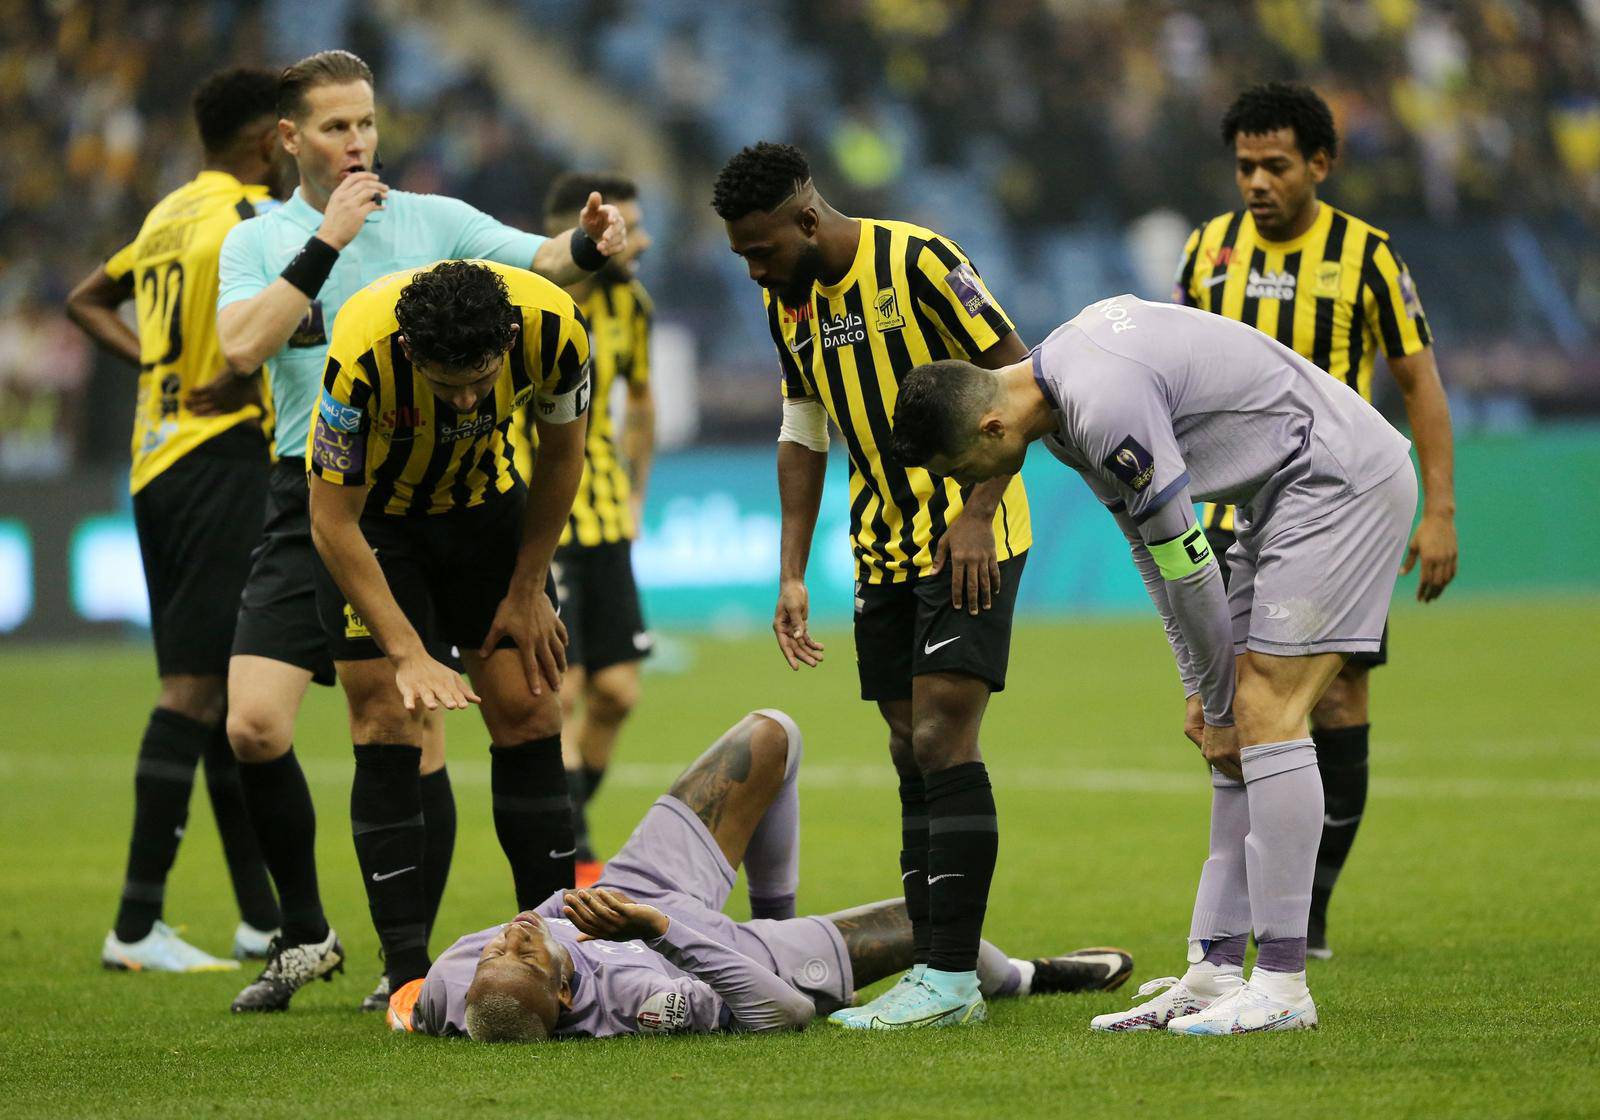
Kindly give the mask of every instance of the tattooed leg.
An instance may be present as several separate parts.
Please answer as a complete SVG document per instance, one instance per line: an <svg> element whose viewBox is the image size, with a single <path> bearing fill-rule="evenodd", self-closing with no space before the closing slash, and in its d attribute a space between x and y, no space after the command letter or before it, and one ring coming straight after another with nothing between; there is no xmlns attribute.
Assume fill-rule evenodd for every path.
<svg viewBox="0 0 1600 1120"><path fill-rule="evenodd" d="M784 781L788 744L787 732L781 725L766 717L751 714L732 727L682 773L668 792L698 815L731 865L737 870L743 859L751 837Z"/></svg>
<svg viewBox="0 0 1600 1120"><path fill-rule="evenodd" d="M896 898L868 904L824 916L838 928L844 940L852 966L856 989L864 988L880 979L906 970L913 965L912 925L903 899Z"/></svg>

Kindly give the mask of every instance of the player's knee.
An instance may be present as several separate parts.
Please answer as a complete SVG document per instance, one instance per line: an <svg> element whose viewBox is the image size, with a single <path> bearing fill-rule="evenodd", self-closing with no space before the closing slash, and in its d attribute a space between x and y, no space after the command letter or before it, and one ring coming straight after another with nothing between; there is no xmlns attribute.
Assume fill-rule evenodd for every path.
<svg viewBox="0 0 1600 1120"><path fill-rule="evenodd" d="M530 693L525 696L496 698L492 703L485 697L483 716L492 740L496 745L509 746L560 735L562 726L562 708L557 698L546 694L536 697Z"/></svg>
<svg viewBox="0 0 1600 1120"><path fill-rule="evenodd" d="M589 680L585 698L587 718L603 724L614 725L622 723L637 704L640 693L640 683L636 673L602 673Z"/></svg>
<svg viewBox="0 0 1600 1120"><path fill-rule="evenodd" d="M1360 667L1353 673L1348 666L1330 684L1313 708L1311 718L1316 727L1326 730L1362 725L1369 722L1367 703L1367 675L1365 667Z"/></svg>
<svg viewBox="0 0 1600 1120"><path fill-rule="evenodd" d="M236 758L245 763L266 763L284 755L290 749L293 724L271 711L247 707L233 707L227 713L226 730L230 745Z"/></svg>
<svg viewBox="0 0 1600 1120"><path fill-rule="evenodd" d="M976 736L962 720L950 718L943 710L929 713L920 713L913 719L912 734L912 749L916 767L924 775L978 759Z"/></svg>
<svg viewBox="0 0 1600 1120"><path fill-rule="evenodd" d="M1270 678L1242 667L1237 684L1234 702L1234 715L1241 743L1246 745L1284 741L1305 735L1305 713L1290 710L1289 697L1282 695Z"/></svg>
<svg viewBox="0 0 1600 1120"><path fill-rule="evenodd" d="M204 725L214 727L222 722L227 706L226 680L222 676L210 677L182 676L162 678L157 706Z"/></svg>
<svg viewBox="0 0 1600 1120"><path fill-rule="evenodd" d="M750 740L753 769L773 777L780 783L786 776L792 764L798 765L802 750L802 742L798 725L785 713L774 709L769 713L754 714Z"/></svg>

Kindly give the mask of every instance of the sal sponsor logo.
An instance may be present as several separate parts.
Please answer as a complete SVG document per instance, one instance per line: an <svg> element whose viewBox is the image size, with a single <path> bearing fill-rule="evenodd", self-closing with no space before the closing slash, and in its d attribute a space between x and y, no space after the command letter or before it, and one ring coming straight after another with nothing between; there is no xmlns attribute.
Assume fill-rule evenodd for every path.
<svg viewBox="0 0 1600 1120"><path fill-rule="evenodd" d="M975 271L970 264L962 263L948 273L945 278L946 284L961 302L968 315L977 317L985 307L989 306L989 300Z"/></svg>
<svg viewBox="0 0 1600 1120"><path fill-rule="evenodd" d="M859 315L852 313L841 313L821 322L822 340L824 349L833 349L862 342L866 339L864 319Z"/></svg>
<svg viewBox="0 0 1600 1120"><path fill-rule="evenodd" d="M413 438L415 428L421 427L425 422L423 411L419 406L413 405L399 408L388 409L379 414L376 420L376 426L395 440Z"/></svg>
<svg viewBox="0 0 1600 1120"><path fill-rule="evenodd" d="M899 309L897 293L891 287L879 290L874 302L875 322L876 329L881 333L903 329L905 321Z"/></svg>
<svg viewBox="0 0 1600 1120"><path fill-rule="evenodd" d="M642 1033L657 1034L671 1033L683 1029L689 1021L689 1009L687 997L676 991L654 993L640 1007L635 1018Z"/></svg>
<svg viewBox="0 0 1600 1120"><path fill-rule="evenodd" d="M339 431L330 426L324 417L319 415L314 426L312 449L312 461L319 469L344 475L356 475L364 470L366 441L364 437L354 433Z"/></svg>
<svg viewBox="0 0 1600 1120"><path fill-rule="evenodd" d="M1249 270L1245 294L1246 298L1255 299L1291 300L1295 298L1297 281L1295 275L1287 271L1271 271L1259 272L1253 268Z"/></svg>
<svg viewBox="0 0 1600 1120"><path fill-rule="evenodd" d="M1213 270L1226 269L1232 260L1233 246L1225 246L1219 248L1206 250L1206 254Z"/></svg>
<svg viewBox="0 0 1600 1120"><path fill-rule="evenodd" d="M1101 464L1131 489L1137 492L1146 489L1153 479L1154 469L1153 456L1134 436L1128 435Z"/></svg>

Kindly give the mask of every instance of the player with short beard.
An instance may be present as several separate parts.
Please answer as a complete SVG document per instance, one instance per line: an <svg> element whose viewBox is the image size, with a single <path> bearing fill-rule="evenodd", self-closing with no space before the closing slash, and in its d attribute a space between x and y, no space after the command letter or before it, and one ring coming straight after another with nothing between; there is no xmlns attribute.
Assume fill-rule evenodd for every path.
<svg viewBox="0 0 1600 1120"><path fill-rule="evenodd" d="M560 1037L606 1037L622 1034L796 1029L853 1001L855 990L911 966L913 932L903 899L892 899L822 916L737 922L722 913L742 863L751 900L798 888L799 810L797 782L803 750L800 729L785 712L763 708L731 727L655 802L593 890L559 892L506 923L463 936L435 962L426 979L401 988L391 999L389 1022L396 1029L498 1042L527 1042ZM977 967L986 998L1115 989L1129 976L1133 960L1121 949L1087 949L1057 957L1018 961L983 941Z"/></svg>
<svg viewBox="0 0 1600 1120"><path fill-rule="evenodd" d="M1338 153L1338 137L1329 107L1312 89L1269 82L1242 92L1222 119L1222 140L1235 157L1235 180L1246 207L1208 220L1189 237L1173 300L1256 326L1372 401L1374 360L1380 347L1402 395L1421 467L1423 513L1408 548L1404 571L1420 563L1417 599L1426 603L1438 598L1455 575L1458 549L1454 525L1453 442L1448 402L1436 367L1431 332L1409 271L1386 233L1318 199ZM1388 631L1378 651L1353 653L1311 712L1313 732L1326 799L1326 819L1319 853L1308 940L1312 957L1331 957L1325 932L1329 900L1365 812L1368 778L1370 670L1387 662ZM1201 519L1226 581L1234 536L1234 508L1213 502L1204 508Z"/></svg>
<svg viewBox="0 0 1600 1120"><path fill-rule="evenodd" d="M565 284L592 272L621 245L625 230L615 209L592 197L568 235L550 239L509 228L456 199L391 190L377 175L379 135L371 70L351 52L334 50L311 55L284 70L278 87L278 138L298 167L300 185L288 202L262 221L243 225L223 243L216 328L229 369L219 377L214 391L225 392L231 378L268 365L278 433L265 524L242 597L229 672L229 730L253 824L285 912L282 938L262 975L233 1001L234 1011L286 1010L295 990L341 966L343 950L323 911L315 862L315 809L292 742L295 722L309 683L331 684L335 675L314 599L317 563L310 533L304 456L327 353L328 333L346 299L386 274L443 259L480 258L534 270ZM443 722L430 716L420 767L428 852L425 869L431 921L443 892L453 851L456 809L444 762ZM385 774L358 761L354 786L360 791L384 784ZM386 976L362 1003L363 1010L384 1008L389 990Z"/></svg>
<svg viewBox="0 0 1600 1120"><path fill-rule="evenodd" d="M335 325L307 456L312 537L326 568L318 573L317 608L348 705L359 777L350 797L356 851L389 978L395 987L427 973L431 899L426 886L426 828L418 770L430 712L479 704L489 736L494 825L511 867L518 905L528 908L573 880L573 829L560 750L560 689L566 633L556 609L550 563L583 469L584 420L589 400L589 339L576 305L558 286L529 272L489 262L450 261L384 278L349 299ZM523 404L534 416L541 450L526 486L513 465L507 433ZM460 649L472 686L429 651L450 645Z"/></svg>
<svg viewBox="0 0 1600 1120"><path fill-rule="evenodd" d="M889 754L899 776L902 826L901 874L916 939L915 964L903 981L868 1009L840 1013L841 1017L888 1026L941 1026L982 1020L983 1006L976 969L978 945L999 843L993 794L978 739L990 695L1004 689L1015 601L1032 533L1021 479L998 478L969 491L887 453L898 382L917 364L954 356L996 368L1023 358L1027 348L961 248L933 231L905 222L846 217L822 198L803 154L789 145L761 143L733 155L713 187L713 206L725 223L729 243L760 287L781 373L783 412L777 455L782 522L779 589L772 629L791 669L821 664L824 647L811 636L805 575L826 472L829 420L843 434L850 457L850 532L855 561L855 641L861 697L876 703L889 731Z"/></svg>

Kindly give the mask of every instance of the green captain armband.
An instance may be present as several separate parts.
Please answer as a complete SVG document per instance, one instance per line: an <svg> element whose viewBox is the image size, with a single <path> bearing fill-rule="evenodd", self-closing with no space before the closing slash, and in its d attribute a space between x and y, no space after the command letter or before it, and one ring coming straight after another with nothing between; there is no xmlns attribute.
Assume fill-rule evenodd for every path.
<svg viewBox="0 0 1600 1120"><path fill-rule="evenodd" d="M1179 537L1163 542L1146 546L1166 581L1179 580L1213 563L1213 554L1202 527L1196 525Z"/></svg>

